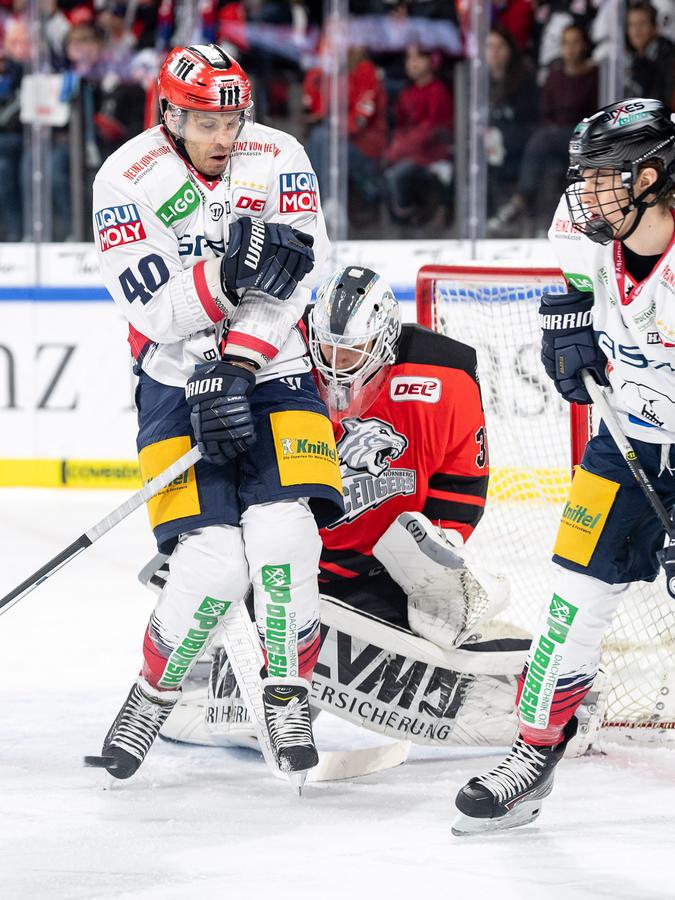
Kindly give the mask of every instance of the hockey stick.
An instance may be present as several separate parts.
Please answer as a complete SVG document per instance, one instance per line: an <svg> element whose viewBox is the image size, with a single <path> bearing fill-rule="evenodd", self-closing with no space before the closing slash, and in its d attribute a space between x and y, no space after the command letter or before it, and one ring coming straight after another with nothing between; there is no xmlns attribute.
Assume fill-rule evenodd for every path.
<svg viewBox="0 0 675 900"><path fill-rule="evenodd" d="M598 409L603 420L618 449L658 518L668 537L669 545L657 554L666 576L666 584L669 595L675 599L675 546L672 519L662 502L641 465L634 448L622 430L619 420L600 387L587 369L582 369L581 374L584 385L594 404Z"/></svg>
<svg viewBox="0 0 675 900"><path fill-rule="evenodd" d="M188 469L201 459L201 454L197 446L193 448L168 467L104 518L70 544L54 557L7 594L0 599L0 616L16 603L87 548L129 515L166 487Z"/></svg>
<svg viewBox="0 0 675 900"><path fill-rule="evenodd" d="M275 775L283 777L273 757L264 717L260 671L264 664L259 638L243 603L229 609L218 631L249 715L251 727L266 761ZM307 780L311 782L345 779L359 777L396 767L407 759L410 747L409 740L399 740L387 744L350 751L319 751L319 765L309 771ZM157 553L138 574L139 581L155 593L161 593L168 574L167 555ZM168 739L212 745L212 741L195 740L195 733L202 735L204 712L198 705L194 714L186 717L183 727L188 729L184 739L176 735ZM326 598L321 598L321 615L326 607ZM178 708L171 714L174 719Z"/></svg>
<svg viewBox="0 0 675 900"><path fill-rule="evenodd" d="M242 602L229 609L222 623L220 634L228 659L250 716L252 725L264 758L272 772L278 777L285 778L287 774L280 771L273 754L265 721L260 671L264 664L260 643L255 627ZM312 782L343 779L362 776L400 765L408 756L410 741L399 741L378 747L349 751L320 751L318 765L307 772L307 781Z"/></svg>
<svg viewBox="0 0 675 900"><path fill-rule="evenodd" d="M362 610L358 611L337 599L321 595L321 621L339 631L344 631L385 650L429 664L462 674L479 675L500 675L521 673L528 649L495 652L465 649L445 649L405 629L382 620Z"/></svg>

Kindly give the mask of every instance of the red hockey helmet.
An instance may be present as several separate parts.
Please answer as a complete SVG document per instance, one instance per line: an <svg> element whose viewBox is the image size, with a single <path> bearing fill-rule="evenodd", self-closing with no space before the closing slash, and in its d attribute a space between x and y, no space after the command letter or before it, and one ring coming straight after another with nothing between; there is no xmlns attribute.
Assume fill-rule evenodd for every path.
<svg viewBox="0 0 675 900"><path fill-rule="evenodd" d="M251 106L251 84L238 62L229 56L217 44L175 47L167 57L158 75L158 95L162 116L166 111L167 103L182 109L219 112L238 111L246 112Z"/></svg>

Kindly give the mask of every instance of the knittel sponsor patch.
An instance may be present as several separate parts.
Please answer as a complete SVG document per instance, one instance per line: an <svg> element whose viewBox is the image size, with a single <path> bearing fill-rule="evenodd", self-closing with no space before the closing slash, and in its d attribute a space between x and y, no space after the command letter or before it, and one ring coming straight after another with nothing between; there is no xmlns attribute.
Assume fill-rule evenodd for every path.
<svg viewBox="0 0 675 900"><path fill-rule="evenodd" d="M554 554L584 566L588 565L602 533L619 489L619 484L578 467L575 474L568 499L564 508L554 548Z"/></svg>

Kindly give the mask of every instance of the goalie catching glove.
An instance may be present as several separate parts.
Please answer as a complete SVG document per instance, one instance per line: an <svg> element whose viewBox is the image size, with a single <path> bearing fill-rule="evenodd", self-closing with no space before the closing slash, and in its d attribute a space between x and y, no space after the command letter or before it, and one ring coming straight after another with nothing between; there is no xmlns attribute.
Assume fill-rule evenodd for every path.
<svg viewBox="0 0 675 900"><path fill-rule="evenodd" d="M474 563L469 561L468 552L465 548L451 544L446 535L421 513L402 513L374 545L373 554L385 567L390 576L399 584L408 597L408 618L411 629L419 635L446 649L450 649L462 643L478 623L493 617L507 606L509 590L506 579L477 569ZM458 532L449 532L458 545L462 539Z"/></svg>

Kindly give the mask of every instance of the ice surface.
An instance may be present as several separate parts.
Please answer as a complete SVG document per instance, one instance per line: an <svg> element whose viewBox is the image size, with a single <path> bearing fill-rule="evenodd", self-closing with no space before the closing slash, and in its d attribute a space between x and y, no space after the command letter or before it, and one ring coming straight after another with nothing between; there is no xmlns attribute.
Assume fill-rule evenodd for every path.
<svg viewBox="0 0 675 900"><path fill-rule="evenodd" d="M302 800L267 772L259 756L249 751L181 747L158 741L136 778L104 791L107 775L82 766L82 755L96 752L139 667L141 638L154 597L136 583L135 574L155 549L142 510L120 525L0 619L0 684L2 736L0 743L0 899L99 900L189 900L269 897L279 900L438 898L498 900L541 898L623 898L633 900L675 897L670 856L675 829L675 754L665 749L605 745L606 754L562 762L555 790L536 824L492 837L455 838L450 835L454 792L471 776L493 764L499 756L462 748L455 751L414 748L405 766L358 780L306 785ZM0 595L5 593L120 503L125 492L0 490ZM316 726L319 746L334 748L381 742L323 713Z"/></svg>

